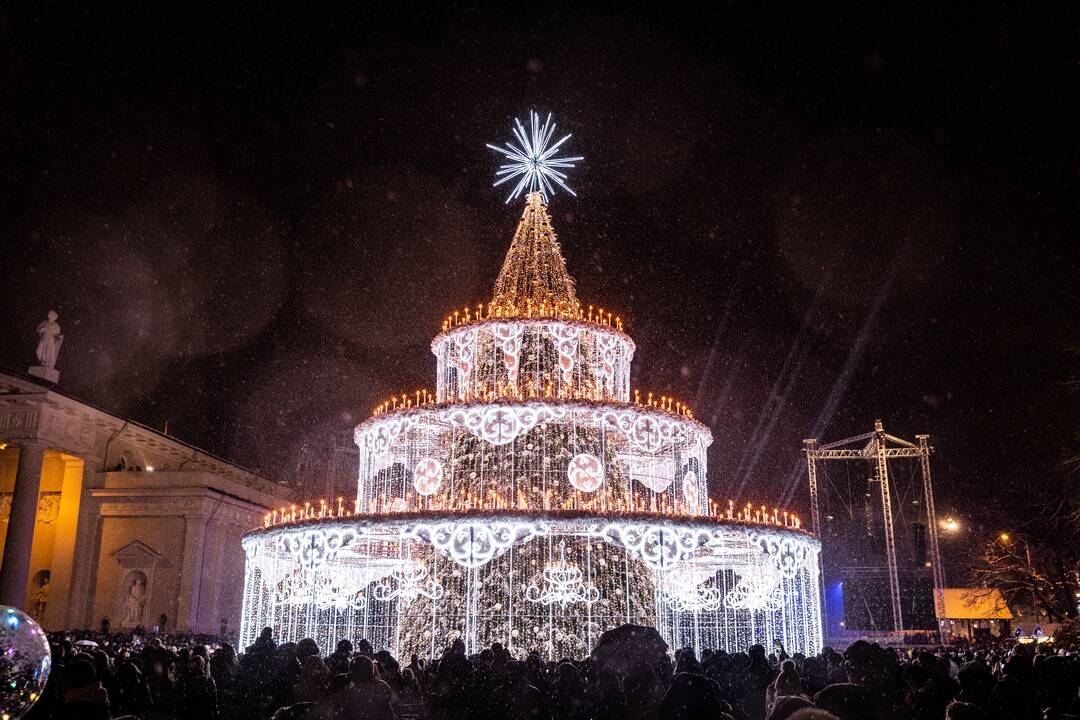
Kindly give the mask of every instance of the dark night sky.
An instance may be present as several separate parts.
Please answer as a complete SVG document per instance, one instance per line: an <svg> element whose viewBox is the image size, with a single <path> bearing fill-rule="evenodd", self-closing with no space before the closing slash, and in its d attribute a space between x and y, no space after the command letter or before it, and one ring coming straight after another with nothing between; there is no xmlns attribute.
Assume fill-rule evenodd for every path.
<svg viewBox="0 0 1080 720"><path fill-rule="evenodd" d="M833 439L870 430L875 416L902 437L926 431L935 438L939 511L978 514L983 495L1002 483L1022 486L1056 470L1074 442L1075 402L1064 386L1076 368L1078 301L1075 256L1080 25L1075 18L909 8L872 16L853 10L718 10L710 16L628 10L612 15L513 3L494 15L464 9L377 11L360 1L318 13L228 9L229 3L187 3L187 10L161 14L157 3L26 4L35 14L3 17L9 64L0 120L11 143L4 162L0 365L23 371L33 361L34 327L50 307L59 310L66 337L59 363L64 391L158 428L274 477L289 477L299 444L352 426L389 393L432 385L434 360L427 346L446 310L486 301L521 208L489 188L498 159L483 143L507 139L512 116L550 109L585 162L572 176L579 198L555 197L552 214L583 301L619 310L638 345L634 385L686 399L716 435L710 458L714 495L763 499L782 497L807 435ZM802 477L793 503L806 507Z"/></svg>

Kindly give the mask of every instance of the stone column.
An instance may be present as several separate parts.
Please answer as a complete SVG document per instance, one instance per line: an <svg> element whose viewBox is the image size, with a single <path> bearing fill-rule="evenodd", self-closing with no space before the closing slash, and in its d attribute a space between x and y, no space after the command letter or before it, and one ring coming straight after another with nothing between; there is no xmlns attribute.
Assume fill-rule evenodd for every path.
<svg viewBox="0 0 1080 720"><path fill-rule="evenodd" d="M78 516L67 614L63 622L63 628L82 628L91 626L90 614L93 604L92 579L96 577L100 551L100 519L98 511L99 503L88 490L99 486L99 482L96 469L97 458L86 456L83 460L83 468Z"/></svg>
<svg viewBox="0 0 1080 720"><path fill-rule="evenodd" d="M73 594L73 572L76 561L76 545L78 534L78 523L86 468L93 469L93 461L64 455L65 466L59 510L56 522L55 538L53 546L50 585L50 595L42 625L48 630L61 630L72 626L68 625L69 603L77 603L84 598Z"/></svg>
<svg viewBox="0 0 1080 720"><path fill-rule="evenodd" d="M208 519L207 515L185 515L185 533L177 609L176 626L178 630L187 630L199 633L202 619L198 617L201 601L201 587L203 563L203 553Z"/></svg>
<svg viewBox="0 0 1080 720"><path fill-rule="evenodd" d="M39 442L19 442L19 456L16 480L11 505L2 563L0 567L0 603L25 610L28 578L37 511L45 446Z"/></svg>

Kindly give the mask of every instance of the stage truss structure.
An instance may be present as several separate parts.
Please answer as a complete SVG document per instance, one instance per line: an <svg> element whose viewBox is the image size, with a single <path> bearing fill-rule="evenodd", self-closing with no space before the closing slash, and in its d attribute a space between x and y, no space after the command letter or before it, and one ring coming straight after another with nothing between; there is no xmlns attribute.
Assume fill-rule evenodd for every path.
<svg viewBox="0 0 1080 720"><path fill-rule="evenodd" d="M934 604L939 616L939 624L944 624L944 598L945 580L940 551L938 528L931 476L929 435L918 434L914 443L885 432L882 420L876 419L874 431L818 446L818 440L812 438L803 440L807 469L811 506L811 530L819 538L822 534L818 476L818 462L839 461L863 461L871 466L874 481L879 485L882 510L882 524L885 553L885 567L888 583L894 635L903 635L904 625L896 545L892 491L890 484L889 461L899 459L913 459L918 461L921 475L928 547L933 582Z"/></svg>

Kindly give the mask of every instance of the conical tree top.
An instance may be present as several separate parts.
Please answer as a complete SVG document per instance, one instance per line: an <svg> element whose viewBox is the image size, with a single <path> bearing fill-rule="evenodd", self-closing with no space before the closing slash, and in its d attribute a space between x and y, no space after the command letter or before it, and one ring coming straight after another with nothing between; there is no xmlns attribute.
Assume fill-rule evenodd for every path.
<svg viewBox="0 0 1080 720"><path fill-rule="evenodd" d="M540 193L531 193L527 197L524 211L496 282L491 307L501 314L509 316L559 316L576 314L579 306L573 278L569 274L549 215Z"/></svg>

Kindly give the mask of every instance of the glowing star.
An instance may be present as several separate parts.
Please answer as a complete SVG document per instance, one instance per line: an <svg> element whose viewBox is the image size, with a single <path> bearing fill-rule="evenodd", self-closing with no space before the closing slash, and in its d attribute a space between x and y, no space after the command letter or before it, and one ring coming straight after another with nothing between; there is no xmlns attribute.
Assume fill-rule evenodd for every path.
<svg viewBox="0 0 1080 720"><path fill-rule="evenodd" d="M503 154L509 162L502 164L496 174L501 178L494 183L494 188L513 179L520 178L506 199L506 204L521 195L524 190L528 193L539 192L543 195L545 203L554 190L556 184L572 195L577 195L565 182L567 176L558 169L573 168L575 162L582 161L583 157L556 157L555 153L562 144L571 137L570 133L549 146L556 128L550 113L541 126L537 112L530 111L531 128L528 134L519 120L515 119L513 132L518 142L518 146L508 143L503 147L487 144L488 148Z"/></svg>

